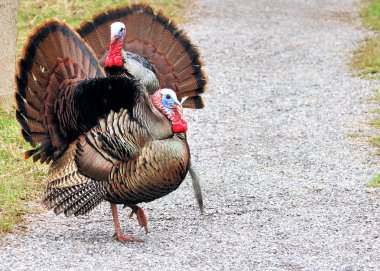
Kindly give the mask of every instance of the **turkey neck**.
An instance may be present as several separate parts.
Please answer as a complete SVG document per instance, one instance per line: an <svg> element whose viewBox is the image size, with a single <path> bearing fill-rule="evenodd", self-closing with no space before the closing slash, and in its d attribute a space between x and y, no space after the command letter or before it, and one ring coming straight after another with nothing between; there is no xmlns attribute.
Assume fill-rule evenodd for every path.
<svg viewBox="0 0 380 271"><path fill-rule="evenodd" d="M182 113L177 106L174 107L170 109L169 108L165 108L161 101L161 96L156 94L155 93L152 97L153 104L157 107L157 109L161 112L170 120L172 127L173 132L175 133L182 132L186 132L187 130L187 123L183 120L182 115Z"/></svg>
<svg viewBox="0 0 380 271"><path fill-rule="evenodd" d="M106 60L105 66L108 67L116 66L121 67L123 64L122 51L122 47L124 39L125 38L116 38L112 43L111 41L110 47Z"/></svg>
<svg viewBox="0 0 380 271"><path fill-rule="evenodd" d="M178 108L174 107L176 108L173 108L171 113L167 113L167 116L174 126L175 123L176 124L181 124L183 123L182 114L178 109Z"/></svg>
<svg viewBox="0 0 380 271"><path fill-rule="evenodd" d="M147 94L144 94L139 97L139 99L143 99L146 101L136 102L141 106L135 106L133 109L133 115L149 132L154 139L165 139L173 136L171 125L167 117L161 113L161 111L154 106L150 98Z"/></svg>
<svg viewBox="0 0 380 271"><path fill-rule="evenodd" d="M116 39L112 44L111 42L110 49L110 54L112 54L114 56L119 55L117 56L122 56L122 47L124 39L123 38L120 38Z"/></svg>

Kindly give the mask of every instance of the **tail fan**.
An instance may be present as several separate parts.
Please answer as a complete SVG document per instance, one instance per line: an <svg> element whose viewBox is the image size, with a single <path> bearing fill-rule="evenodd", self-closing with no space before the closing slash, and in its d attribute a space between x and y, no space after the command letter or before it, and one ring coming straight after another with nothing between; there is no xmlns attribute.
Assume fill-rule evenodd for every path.
<svg viewBox="0 0 380 271"><path fill-rule="evenodd" d="M192 96L188 98L182 102L182 106L183 108L196 109L200 109L204 108L205 105L202 97L198 95L194 96Z"/></svg>
<svg viewBox="0 0 380 271"><path fill-rule="evenodd" d="M75 162L75 157L77 150L77 143L73 142L70 146L60 158L53 162L48 173L48 179L51 180L47 186L44 196L43 202L49 209L54 207L54 211L57 215L63 212L66 216L87 214L101 202L105 193L104 182L96 181L81 174L80 173Z"/></svg>
<svg viewBox="0 0 380 271"><path fill-rule="evenodd" d="M66 24L57 20L48 20L36 28L30 36L22 52L21 57L18 61L15 78L16 86L15 92L16 112L16 117L22 128L22 136L33 148L25 153L26 158L32 157L34 161L40 160L41 163L53 160L62 153L62 152L70 142L66 142L57 122L57 118L54 113L55 107L55 102L61 91L60 86L63 81L67 79L76 80L95 77L104 75L104 72L99 65L96 57L92 50L78 34Z"/></svg>
<svg viewBox="0 0 380 271"><path fill-rule="evenodd" d="M103 58L109 46L110 34L110 25L115 22L119 21L126 25L126 34L125 41L123 46L124 50L140 55L147 59L153 66L160 82L161 88L170 88L175 90L179 99L187 97L195 96L204 92L207 81L206 76L202 68L202 64L198 50L183 31L178 28L176 24L163 14L161 11L157 13L147 4L135 4L135 5L106 10L106 11L94 16L92 22L83 22L77 30L80 35L93 49L99 59Z"/></svg>

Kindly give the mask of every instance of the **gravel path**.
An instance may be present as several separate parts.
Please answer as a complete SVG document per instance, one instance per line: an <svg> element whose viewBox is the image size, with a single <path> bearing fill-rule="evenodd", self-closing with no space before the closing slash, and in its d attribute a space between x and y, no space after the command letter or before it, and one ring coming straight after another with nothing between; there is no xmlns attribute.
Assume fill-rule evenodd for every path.
<svg viewBox="0 0 380 271"><path fill-rule="evenodd" d="M5 270L342 270L380 270L380 191L364 189L364 185L378 170L378 159L362 137L354 138L347 136L355 133L366 134L371 130L363 121L369 117L370 105L365 101L374 88L374 82L361 80L351 76L347 64L353 49L364 34L357 17L358 2L350 0L275 0L239 1L203 0L198 3L198 13L194 15L196 22L185 27L202 50L210 79L207 109L189 116L191 141L194 163L202 178L207 213L201 217L195 204L190 179L186 180L179 190L164 198L143 206L150 218L150 234L146 235L137 226L137 222L125 219L126 231L144 239L145 243L122 245L111 238L113 230L109 206L104 204L88 217L68 219L48 213L29 217L30 223L26 232L7 236L0 252L0 269Z"/></svg>

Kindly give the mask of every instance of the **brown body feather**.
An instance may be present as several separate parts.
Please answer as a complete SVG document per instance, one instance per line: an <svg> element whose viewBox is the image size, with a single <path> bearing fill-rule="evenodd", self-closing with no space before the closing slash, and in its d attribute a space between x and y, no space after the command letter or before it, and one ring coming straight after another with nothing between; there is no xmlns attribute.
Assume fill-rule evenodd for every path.
<svg viewBox="0 0 380 271"><path fill-rule="evenodd" d="M132 205L142 202L148 202L163 196L175 190L185 177L187 173L190 155L187 143L183 136L173 134L170 127L161 133L161 137L157 138L152 136L155 132L149 128L159 123L146 127L141 125L141 119L145 117L139 113L137 106L132 119L131 114L124 109L117 113L111 111L106 122L111 124L104 126L100 124L87 134L85 139L78 143L78 150L76 158L80 173L93 179L105 181L106 199L113 203ZM165 123L167 120L156 120Z"/></svg>
<svg viewBox="0 0 380 271"><path fill-rule="evenodd" d="M130 7L122 7L115 9L110 9L93 17L93 22L83 22L77 32L92 46L98 57L102 66L104 66L110 42L110 25L115 22L122 22L126 27L126 35L123 47L126 51L144 58L138 60L138 64L132 61L126 60L130 57L134 59L138 56L123 53L124 63L123 68L115 67L105 70L111 74L122 74L127 70L144 83L151 94L156 90L158 85L176 90L178 97L187 99L182 104L183 108L198 109L204 108L204 102L201 95L205 90L207 79L201 67L202 63L198 51L183 31L177 27L174 22L160 12L156 12L146 4L138 4ZM196 197L200 207L203 211L202 195L200 191L199 179L194 177L193 182L194 188L199 187ZM145 61L151 65L141 65Z"/></svg>
<svg viewBox="0 0 380 271"><path fill-rule="evenodd" d="M50 20L42 25L31 35L20 60L16 77L17 86L15 95L17 108L16 115L21 126L24 137L34 148L26 152L26 156L42 162L53 160L47 176L49 181L44 197L44 203L58 214L73 215L80 215L88 213L104 199L111 202L130 205L159 198L175 190L185 177L188 171L190 153L184 134L173 134L171 124L167 118L153 106L151 99L143 85L126 74L120 77L106 76L89 46L66 24L55 20Z"/></svg>

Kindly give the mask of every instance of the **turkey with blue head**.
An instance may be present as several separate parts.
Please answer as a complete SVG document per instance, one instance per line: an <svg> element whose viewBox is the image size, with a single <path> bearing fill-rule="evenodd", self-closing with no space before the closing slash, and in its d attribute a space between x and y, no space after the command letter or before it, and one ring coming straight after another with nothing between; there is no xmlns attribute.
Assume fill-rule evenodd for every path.
<svg viewBox="0 0 380 271"><path fill-rule="evenodd" d="M148 4L133 4L135 5L109 9L94 16L92 21L83 22L77 31L86 42L91 46L105 71L108 75L131 75L142 82L150 95L160 88L169 88L175 91L184 108L195 109L201 109L205 106L201 95L206 89L207 78L202 68L202 63L198 50L183 31L171 20L160 11L156 13ZM198 206L203 214L203 201L199 178L191 164L189 169Z"/></svg>
<svg viewBox="0 0 380 271"><path fill-rule="evenodd" d="M66 24L57 20L48 20L37 28L29 37L17 66L15 99L16 103L16 117L22 128L22 136L33 148L25 153L26 158L51 164L47 176L48 182L43 201L49 208L53 208L56 214L64 213L66 216L87 214L103 200L110 202L115 228L115 238L123 242L139 240L123 234L120 225L116 205L120 204L132 207L132 214L136 214L140 225L147 229L147 218L137 203L153 201L177 189L187 174L190 164L190 152L186 138L187 124L182 114L181 98L197 96L200 92L196 90L191 95L186 85L178 81L169 85L159 83L159 88L148 90L144 80L137 78L128 69L122 72L106 73L93 46L89 46L78 33Z"/></svg>

